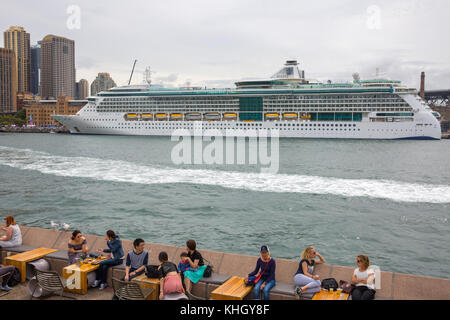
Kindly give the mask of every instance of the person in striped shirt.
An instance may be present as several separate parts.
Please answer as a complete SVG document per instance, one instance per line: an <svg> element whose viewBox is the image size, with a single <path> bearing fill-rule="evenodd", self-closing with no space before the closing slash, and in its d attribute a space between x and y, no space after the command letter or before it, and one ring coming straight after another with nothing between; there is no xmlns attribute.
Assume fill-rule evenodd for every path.
<svg viewBox="0 0 450 320"><path fill-rule="evenodd" d="M134 278L144 273L146 269L148 262L148 251L144 250L145 243L143 239L138 238L133 241L134 250L128 252L126 259L125 275L124 280L129 281Z"/></svg>

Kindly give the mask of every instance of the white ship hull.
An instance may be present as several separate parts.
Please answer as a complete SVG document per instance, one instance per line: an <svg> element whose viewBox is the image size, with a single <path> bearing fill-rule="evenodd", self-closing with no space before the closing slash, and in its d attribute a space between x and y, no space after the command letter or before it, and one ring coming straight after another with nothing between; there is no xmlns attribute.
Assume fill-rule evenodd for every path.
<svg viewBox="0 0 450 320"><path fill-rule="evenodd" d="M230 133L235 136L248 136L252 130L279 130L279 136L283 138L318 138L341 139L421 139L425 140L436 139L441 139L440 126L437 119L430 125L423 121L399 122L362 122L302 121L292 121L256 122L252 123L229 121L127 121L125 127L117 124L124 123L123 115L104 114L102 118L108 117L109 121L87 120L78 115L68 116L54 116L56 120L60 122L74 134L134 135L163 136L170 136L175 133L188 131L190 135L206 135L214 133L208 130L215 129L225 136ZM175 131L180 129L184 131Z"/></svg>
<svg viewBox="0 0 450 320"><path fill-rule="evenodd" d="M75 115L52 115L56 120L67 128L74 134L137 135L159 136L184 135L202 136L206 135L243 136L259 135L258 130L277 130L280 138L373 139L408 139L441 140L441 125L430 109L416 94L401 91L395 96L391 87L388 92L379 106L373 106L377 101L373 94L361 93L362 99L367 99L357 106L354 101L342 103L342 109L359 114L359 118L346 121L341 120L326 121L321 118L306 120L301 119L300 114L306 111L299 101L296 108L281 105L281 109L292 108L286 112L279 112L274 115L287 114L297 118L292 120L258 121L215 120L207 121L189 121L187 116L195 114L204 120L208 115L215 114L220 118L228 112L232 112L237 120L242 118L239 113L246 107L227 99L222 106L200 105L195 108L207 108L203 112L183 104L192 103L193 100L179 100L175 93L164 102L169 103L182 101L181 105L171 104L177 108L173 111L162 110L149 105L151 96L133 96L131 92L121 96L115 93L105 93L95 97ZM327 106L317 105L306 112L324 112ZM258 115L273 116L273 111L262 109ZM396 100L392 105L386 104L390 93ZM237 96L247 94L245 90L229 92ZM291 95L282 91L272 90L271 94ZM351 95L353 90L371 90L359 87L348 89ZM338 115L341 111L334 105L332 110ZM294 97L302 98L300 89ZM337 103L336 98L330 97L331 103ZM353 99L358 99L360 93L356 93ZM268 93L261 89L261 96ZM163 116L165 120L158 120L158 116ZM163 94L156 91L150 94ZM187 92L180 92L184 95L189 96ZM118 109L114 112L109 112L110 109ZM214 133L207 130L219 130ZM268 104L267 109L274 108ZM221 97L219 92L216 96Z"/></svg>

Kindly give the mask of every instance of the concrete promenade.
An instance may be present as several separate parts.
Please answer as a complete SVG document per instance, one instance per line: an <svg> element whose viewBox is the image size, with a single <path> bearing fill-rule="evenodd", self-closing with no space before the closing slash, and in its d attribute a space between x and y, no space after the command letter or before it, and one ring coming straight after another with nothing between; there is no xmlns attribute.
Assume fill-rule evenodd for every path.
<svg viewBox="0 0 450 320"><path fill-rule="evenodd" d="M419 299L450 300L450 279L447 279L381 271L381 287L376 294L376 299L389 300L414 300ZM258 257L254 256L233 254L207 250L197 247L202 255L214 265L213 277L205 278L193 286L192 293L198 296L208 298L211 292L231 276L239 276L244 277L254 269ZM44 258L49 262L51 269L57 271L61 276L63 267L67 266L67 245L71 232L60 231L33 227L21 226L23 238L23 245L33 247L42 247L58 249L57 252L48 255ZM273 288L270 295L270 299L295 299L293 279L294 275L297 270L299 261L295 260L280 259L273 253L277 263L276 276L277 285ZM319 275L321 279L333 277L338 281L343 280L350 281L355 267L339 266L325 264L316 266L314 273ZM160 244L146 243L146 248L149 252L149 264L159 264L157 257L160 251L167 251L170 261L178 263L180 253L185 250L185 246L180 247ZM109 287L104 291L100 291L96 288L89 289L87 296L71 295L79 299L112 299L112 293L111 277L122 278L124 274L124 265L110 268L108 276ZM25 283L14 287L11 293L0 299L29 299L29 294ZM92 252L100 248L107 248L104 236L86 235L87 243ZM132 240L122 239L123 248L125 253L132 250ZM7 254L16 254L4 248L2 252L1 262ZM59 299L56 295L49 299Z"/></svg>

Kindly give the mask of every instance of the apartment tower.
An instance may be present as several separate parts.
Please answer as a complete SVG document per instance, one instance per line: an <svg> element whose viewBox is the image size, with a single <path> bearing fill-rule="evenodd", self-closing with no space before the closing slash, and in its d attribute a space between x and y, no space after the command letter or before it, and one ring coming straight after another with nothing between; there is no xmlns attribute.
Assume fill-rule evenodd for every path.
<svg viewBox="0 0 450 320"><path fill-rule="evenodd" d="M14 51L4 48L0 48L0 113L13 113L17 111L17 90L18 86L17 75L17 68L16 59Z"/></svg>
<svg viewBox="0 0 450 320"><path fill-rule="evenodd" d="M16 69L17 75L18 87L17 91L22 92L30 92L30 64L31 60L30 41L30 34L26 32L24 28L19 26L12 26L4 32L4 48L14 51L16 59Z"/></svg>
<svg viewBox="0 0 450 320"><path fill-rule="evenodd" d="M44 98L57 98L63 95L70 97L75 98L75 48L74 41L63 37L52 35L47 35L41 42L40 58L41 76L41 96Z"/></svg>

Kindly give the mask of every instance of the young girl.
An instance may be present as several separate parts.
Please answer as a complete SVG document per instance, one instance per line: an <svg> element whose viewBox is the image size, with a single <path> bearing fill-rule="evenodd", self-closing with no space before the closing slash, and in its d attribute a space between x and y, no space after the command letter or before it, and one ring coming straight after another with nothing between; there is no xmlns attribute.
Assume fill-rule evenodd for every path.
<svg viewBox="0 0 450 320"><path fill-rule="evenodd" d="M161 271L162 277L160 280L160 300L163 300L164 296L171 293L185 293L182 283L181 278L174 263L168 261L168 257L167 253L163 251L159 253L159 257L158 258L161 264L159 270Z"/></svg>

